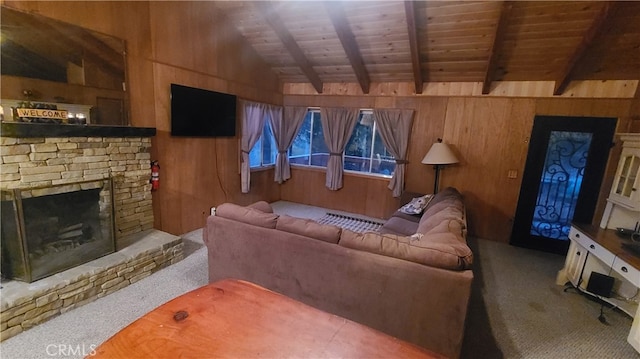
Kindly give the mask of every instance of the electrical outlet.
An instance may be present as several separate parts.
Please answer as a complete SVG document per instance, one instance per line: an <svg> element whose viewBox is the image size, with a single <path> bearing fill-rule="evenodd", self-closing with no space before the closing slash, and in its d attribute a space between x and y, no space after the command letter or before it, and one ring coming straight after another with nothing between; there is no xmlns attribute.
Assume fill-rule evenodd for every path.
<svg viewBox="0 0 640 359"><path fill-rule="evenodd" d="M510 179L516 179L518 175L518 171L514 169L510 170L509 169L507 177Z"/></svg>
<svg viewBox="0 0 640 359"><path fill-rule="evenodd" d="M211 207L210 212L211 215L214 216L215 216L216 207L215 209L215 207Z"/></svg>

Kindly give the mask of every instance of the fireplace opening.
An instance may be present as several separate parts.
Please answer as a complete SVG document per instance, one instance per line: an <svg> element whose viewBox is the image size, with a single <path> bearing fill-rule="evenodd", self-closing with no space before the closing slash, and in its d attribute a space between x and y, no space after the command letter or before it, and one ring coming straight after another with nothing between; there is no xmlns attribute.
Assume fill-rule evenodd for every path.
<svg viewBox="0 0 640 359"><path fill-rule="evenodd" d="M11 278L31 282L87 262L115 251L111 180L100 180L33 189L18 189L11 191L2 191L2 276Z"/></svg>

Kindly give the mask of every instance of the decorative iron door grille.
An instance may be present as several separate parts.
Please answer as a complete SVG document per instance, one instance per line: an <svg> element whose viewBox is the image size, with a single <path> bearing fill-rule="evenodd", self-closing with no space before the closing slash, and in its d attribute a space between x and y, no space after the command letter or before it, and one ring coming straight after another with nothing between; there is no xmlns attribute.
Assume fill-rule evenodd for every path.
<svg viewBox="0 0 640 359"><path fill-rule="evenodd" d="M570 225L574 215L592 139L592 133L581 132L551 131L537 198L531 226L531 234L552 239L568 240Z"/></svg>

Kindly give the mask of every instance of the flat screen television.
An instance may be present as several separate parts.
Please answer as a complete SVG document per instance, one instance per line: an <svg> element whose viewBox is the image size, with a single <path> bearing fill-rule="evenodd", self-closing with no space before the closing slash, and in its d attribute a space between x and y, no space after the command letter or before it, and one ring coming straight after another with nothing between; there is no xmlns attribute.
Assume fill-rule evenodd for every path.
<svg viewBox="0 0 640 359"><path fill-rule="evenodd" d="M232 137L236 135L236 107L237 97L233 95L175 84L171 84L171 136L178 136L205 137Z"/></svg>

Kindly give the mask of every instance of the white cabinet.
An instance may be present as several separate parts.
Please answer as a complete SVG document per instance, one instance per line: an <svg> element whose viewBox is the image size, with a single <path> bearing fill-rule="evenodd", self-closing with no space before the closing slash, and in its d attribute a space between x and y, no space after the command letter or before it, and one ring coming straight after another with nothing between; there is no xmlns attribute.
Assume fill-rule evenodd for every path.
<svg viewBox="0 0 640 359"><path fill-rule="evenodd" d="M572 242L576 242L589 252L591 252L597 258L606 266L610 266L614 263L615 255L607 250L601 245L592 239L586 234L581 231L574 226L573 225L570 229L569 237Z"/></svg>
<svg viewBox="0 0 640 359"><path fill-rule="evenodd" d="M624 248L622 244L631 239L622 239L615 234L616 228L640 229L640 133L633 134L617 134L623 142L621 155L599 228L588 224L573 223L569 233L570 245L564 267L558 274L557 283L570 281L576 289L596 297L615 306L634 318L627 340L636 350L640 352L640 256ZM612 290L614 295L605 297L592 293L587 290L593 272L613 277L614 283Z"/></svg>
<svg viewBox="0 0 640 359"><path fill-rule="evenodd" d="M623 148L618 166L609 197L610 200L615 202L630 209L636 210L640 210L640 178L639 174L640 170L640 148ZM630 144L626 142L624 144Z"/></svg>
<svg viewBox="0 0 640 359"><path fill-rule="evenodd" d="M600 225L601 228L615 229L619 227L633 229L639 226L640 220L640 133L630 133L626 134L617 134L622 142L622 150L614 178L607 201L607 204Z"/></svg>
<svg viewBox="0 0 640 359"><path fill-rule="evenodd" d="M620 274L624 278L632 285L637 288L640 288L640 271L619 257L616 257L612 267L615 272Z"/></svg>
<svg viewBox="0 0 640 359"><path fill-rule="evenodd" d="M564 273L566 275L566 279L570 281L573 285L573 286L577 287L581 285L581 280L582 274L586 259L588 255L588 251L583 247L576 242L575 241L571 241L570 245L565 262Z"/></svg>
<svg viewBox="0 0 640 359"><path fill-rule="evenodd" d="M626 241L617 236L613 230L599 228L589 224L574 223L569 232L570 245L565 262L564 268L558 273L558 284L563 284L569 281L577 290L593 296L611 304L634 318L633 324L627 340L636 350L640 352L640 311L638 307L640 299L640 257L624 249L622 243ZM593 273L603 274L613 278L612 296L603 296L591 292L587 289Z"/></svg>
<svg viewBox="0 0 640 359"><path fill-rule="evenodd" d="M632 345L636 351L640 351L640 320L634 320L632 324L632 326L627 338L628 343ZM640 307L639 307L637 312L636 313L635 318L639 318L640 312Z"/></svg>

